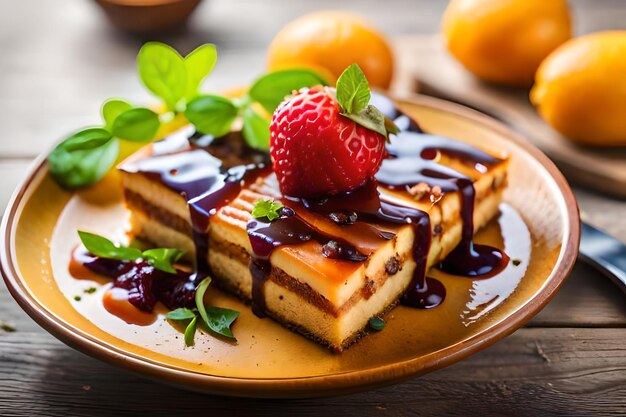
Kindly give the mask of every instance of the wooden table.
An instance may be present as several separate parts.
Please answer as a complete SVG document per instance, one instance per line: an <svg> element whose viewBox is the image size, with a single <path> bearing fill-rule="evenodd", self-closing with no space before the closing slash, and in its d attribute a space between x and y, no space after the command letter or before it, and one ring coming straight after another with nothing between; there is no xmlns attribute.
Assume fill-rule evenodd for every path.
<svg viewBox="0 0 626 417"><path fill-rule="evenodd" d="M356 395L329 399L277 401L230 399L190 393L156 383L82 355L57 341L26 316L0 283L0 320L15 325L15 332L0 330L0 415L133 415L144 411L153 416L178 414L201 415L376 415L626 415L626 297L594 270L579 263L563 289L540 315L507 339L459 364L395 386ZM134 58L142 40L114 32L93 4L86 1L21 0L0 2L0 123L4 129L0 141L0 208L4 209L14 187L20 182L32 159L70 130L97 122L99 106L108 96L119 95L140 103L150 100L134 76ZM306 1L208 0L191 20L188 31L163 37L185 53L201 42L216 42L221 59L205 88L246 83L262 72L265 46L280 27L296 16L315 9L337 7L331 0ZM341 8L359 11L390 35L436 32L445 3L441 1L379 0L353 0L341 2ZM578 33L608 28L626 28L626 4L620 0L573 1ZM576 188L584 218L626 241L626 204Z"/></svg>

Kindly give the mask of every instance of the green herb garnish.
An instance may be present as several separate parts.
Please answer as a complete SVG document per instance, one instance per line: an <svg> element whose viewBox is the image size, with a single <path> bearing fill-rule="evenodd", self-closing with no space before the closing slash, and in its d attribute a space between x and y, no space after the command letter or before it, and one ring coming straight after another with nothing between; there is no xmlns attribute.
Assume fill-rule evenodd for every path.
<svg viewBox="0 0 626 417"><path fill-rule="evenodd" d="M186 118L202 133L218 137L226 135L231 129L231 127L238 115L239 110L231 100L225 97L214 95L202 95L191 101L187 106L185 113Z"/></svg>
<svg viewBox="0 0 626 417"><path fill-rule="evenodd" d="M270 120L255 110L255 103L259 104L266 111L271 114L284 99L295 90L322 84L327 85L325 80L314 72L306 69L289 69L269 73L257 79L252 85L246 95L237 99L232 99L216 95L199 95L188 103L184 115L202 133L221 137L230 131L235 120L241 118L243 122L242 127L243 137L249 146L256 149L269 149L269 128Z"/></svg>
<svg viewBox="0 0 626 417"><path fill-rule="evenodd" d="M186 346L193 346L197 323L199 316L206 328L218 334L228 338L235 339L231 329L233 323L239 315L239 312L233 310L211 306L205 306L204 301L204 296L211 282L211 277L206 277L196 288L195 300L196 308L192 310L187 308L179 308L168 313L165 317L171 320L178 321L190 320L184 333Z"/></svg>
<svg viewBox="0 0 626 417"><path fill-rule="evenodd" d="M86 289L83 292L87 294L92 294L96 292L97 290L97 288L95 287L90 287Z"/></svg>
<svg viewBox="0 0 626 417"><path fill-rule="evenodd" d="M193 346L195 343L195 336L197 325L197 321L198 317L194 316L193 318L187 326L184 332L184 337L185 345L188 346Z"/></svg>
<svg viewBox="0 0 626 417"><path fill-rule="evenodd" d="M522 260L517 258L513 259L511 260L513 261L511 261L514 266L519 266L522 262Z"/></svg>
<svg viewBox="0 0 626 417"><path fill-rule="evenodd" d="M282 203L274 200L268 200L260 199L255 202L253 209L251 213L253 217L258 219L267 218L270 222L277 219L282 215L283 207Z"/></svg>
<svg viewBox="0 0 626 417"><path fill-rule="evenodd" d="M199 88L202 82L212 71L218 58L215 46L210 44L202 45L183 58L173 47L157 42L148 42L141 47L137 59L137 71L142 84L153 94L161 100L166 111L160 115L148 108L136 107L121 99L110 99L104 103L101 110L104 125L80 130L60 143L48 157L50 173L61 186L70 189L79 188L96 183L108 172L118 158L120 140L135 142L147 142L155 139L162 121L171 120L176 114L183 113L189 122L193 124L199 132L216 136L224 136L230 131L236 119L241 118L243 122L242 133L248 145L257 149L269 149L269 118L255 110L262 108L271 114L284 98L294 90L321 84L327 84L325 80L314 72L306 69L294 69L271 72L257 79L243 98L235 99L214 95L199 95Z"/></svg>
<svg viewBox="0 0 626 417"><path fill-rule="evenodd" d="M75 295L73 298L74 300L78 302L79 301L81 301L82 297L78 295Z"/></svg>
<svg viewBox="0 0 626 417"><path fill-rule="evenodd" d="M178 321L183 320L187 320L196 317L196 313L192 310L187 308L179 308L177 309L172 311L168 313L165 317L169 319Z"/></svg>
<svg viewBox="0 0 626 417"><path fill-rule="evenodd" d="M144 259L158 269L175 275L176 271L172 265L180 259L184 252L178 249L170 248L164 248L150 249L143 252L136 248L119 245L101 236L91 233L83 231L78 231L81 241L87 250L92 254L99 257L111 259L133 261L139 259Z"/></svg>
<svg viewBox="0 0 626 417"><path fill-rule="evenodd" d="M248 93L249 97L260 104L267 112L272 113L285 98L289 94L304 87L311 87L317 85L328 85L327 81L316 73L306 69L289 69L287 70L281 70L269 73L257 79L251 87Z"/></svg>
<svg viewBox="0 0 626 417"><path fill-rule="evenodd" d="M176 270L173 268L172 264L178 261L183 256L184 252L178 249L170 248L156 248L143 251L141 257L145 259L158 269L172 274L176 274Z"/></svg>
<svg viewBox="0 0 626 417"><path fill-rule="evenodd" d="M352 64L343 72L337 81L336 90L336 97L341 109L341 115L349 118L358 124L368 129L376 132L387 138L390 133L396 133L399 131L396 125L391 120L387 118L374 106L369 104L371 93L368 82L363 72L357 64Z"/></svg>
<svg viewBox="0 0 626 417"><path fill-rule="evenodd" d="M375 317L370 318L369 322L368 323L370 328L375 331L380 331L384 329L385 325L385 321L380 318L375 316Z"/></svg>
<svg viewBox="0 0 626 417"><path fill-rule="evenodd" d="M94 183L101 179L115 162L119 151L119 142L111 133L101 128L89 128L73 134L55 148L48 157L48 162L51 175L59 184L67 188L75 188Z"/></svg>
<svg viewBox="0 0 626 417"><path fill-rule="evenodd" d="M6 332L14 332L16 331L16 327L10 323L0 320L0 329Z"/></svg>

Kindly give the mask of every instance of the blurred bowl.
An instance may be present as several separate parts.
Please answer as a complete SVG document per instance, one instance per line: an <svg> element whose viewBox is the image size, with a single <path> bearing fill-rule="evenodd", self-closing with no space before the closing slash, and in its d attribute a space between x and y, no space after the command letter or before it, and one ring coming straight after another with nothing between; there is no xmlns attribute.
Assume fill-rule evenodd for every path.
<svg viewBox="0 0 626 417"><path fill-rule="evenodd" d="M137 34L145 34L158 32L168 30L184 24L192 13L197 7L201 0L95 0L105 12L111 23L116 27L126 32Z"/></svg>

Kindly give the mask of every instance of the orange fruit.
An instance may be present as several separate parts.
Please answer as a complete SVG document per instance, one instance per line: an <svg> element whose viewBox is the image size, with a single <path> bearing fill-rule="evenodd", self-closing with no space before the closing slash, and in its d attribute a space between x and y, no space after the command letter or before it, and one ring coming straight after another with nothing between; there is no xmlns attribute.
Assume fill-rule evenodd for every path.
<svg viewBox="0 0 626 417"><path fill-rule="evenodd" d="M469 70L483 80L498 84L527 87L531 85L536 70L544 58L553 50L571 37L570 15L566 0L452 0L445 11L443 21L443 30L449 52Z"/></svg>
<svg viewBox="0 0 626 417"><path fill-rule="evenodd" d="M537 72L535 85L531 91L531 100L543 118L557 130L574 141L583 144L605 146L626 146L626 31L609 31L591 34L574 39L564 44L549 55L539 68Z"/></svg>
<svg viewBox="0 0 626 417"><path fill-rule="evenodd" d="M268 51L268 66L270 70L299 67L307 67L317 71L333 83L350 64L357 63L365 74L371 86L385 89L389 87L393 72L393 55L389 44L383 35L354 15L346 12L329 11L313 13L303 16L291 22L280 31L273 40Z"/></svg>

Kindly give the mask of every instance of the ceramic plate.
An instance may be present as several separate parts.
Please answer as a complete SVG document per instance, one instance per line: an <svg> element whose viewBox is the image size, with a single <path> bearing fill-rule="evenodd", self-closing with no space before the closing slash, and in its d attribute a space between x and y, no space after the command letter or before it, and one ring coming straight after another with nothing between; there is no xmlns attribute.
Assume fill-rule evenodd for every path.
<svg viewBox="0 0 626 417"><path fill-rule="evenodd" d="M546 156L498 123L480 114L457 105L427 97L415 96L398 102L404 110L415 117L427 131L467 142L494 152L506 151L511 157L509 182L499 216L477 235L476 241L504 248L511 258L521 260L518 266L511 264L499 276L478 280L449 276L434 270L431 274L444 282L448 294L444 304L432 310L418 310L399 306L387 316L384 330L366 337L342 354L336 354L286 329L269 319L259 319L241 302L216 290L210 295L217 305L242 311L234 329L238 342L230 343L199 332L195 347L185 349L182 335L161 316L149 326L129 325L106 311L101 304L102 284L72 278L67 272L71 248L78 243L76 229L85 229L113 237L123 237L127 217L116 172L112 172L96 186L74 193L64 191L48 176L45 158L41 158L14 196L2 221L2 271L10 292L26 312L44 328L70 346L98 358L157 379L195 390L236 396L283 397L321 396L357 391L419 375L451 364L490 345L520 327L543 307L563 283L576 259L579 236L579 221L576 201L564 178ZM83 294L92 285L100 288L95 294ZM81 295L81 301L74 301L74 295Z"/></svg>

